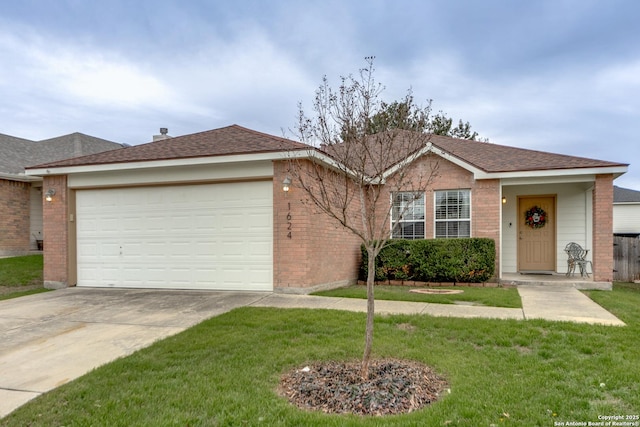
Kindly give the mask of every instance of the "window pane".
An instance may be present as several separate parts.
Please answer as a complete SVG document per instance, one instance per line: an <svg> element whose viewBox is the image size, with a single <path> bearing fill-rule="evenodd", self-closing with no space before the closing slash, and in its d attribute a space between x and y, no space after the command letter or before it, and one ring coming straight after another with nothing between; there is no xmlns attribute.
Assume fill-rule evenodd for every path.
<svg viewBox="0 0 640 427"><path fill-rule="evenodd" d="M460 191L459 196L460 194L460 202L461 204L470 205L470 191Z"/></svg>
<svg viewBox="0 0 640 427"><path fill-rule="evenodd" d="M470 222L466 221L461 221L459 222L458 233L458 237L470 237Z"/></svg>
<svg viewBox="0 0 640 427"><path fill-rule="evenodd" d="M449 237L453 238L458 237L458 223L456 222L448 222L447 225L447 237Z"/></svg>
<svg viewBox="0 0 640 427"><path fill-rule="evenodd" d="M435 230L436 238L445 238L470 237L470 222L471 216L470 203L471 199L470 190L451 190L447 191L437 191L435 197Z"/></svg>
<svg viewBox="0 0 640 427"><path fill-rule="evenodd" d="M403 192L394 193L392 198L393 202L391 214L392 216L392 238L404 238L409 239L424 238L424 221L425 217L424 198L424 193Z"/></svg>

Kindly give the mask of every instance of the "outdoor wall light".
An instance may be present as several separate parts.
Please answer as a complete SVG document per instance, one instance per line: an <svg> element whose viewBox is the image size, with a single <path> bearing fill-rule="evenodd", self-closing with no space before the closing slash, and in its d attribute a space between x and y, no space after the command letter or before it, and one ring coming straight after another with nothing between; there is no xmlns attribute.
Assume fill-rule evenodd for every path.
<svg viewBox="0 0 640 427"><path fill-rule="evenodd" d="M53 197L56 193L55 189L48 189L46 193L45 194L45 199L47 202L51 202L53 199Z"/></svg>
<svg viewBox="0 0 640 427"><path fill-rule="evenodd" d="M502 199L502 204L506 204L507 202L507 200L505 196L503 196Z"/></svg>
<svg viewBox="0 0 640 427"><path fill-rule="evenodd" d="M283 190L286 194L290 189L290 186L292 182L290 178L288 177L286 177L283 181Z"/></svg>

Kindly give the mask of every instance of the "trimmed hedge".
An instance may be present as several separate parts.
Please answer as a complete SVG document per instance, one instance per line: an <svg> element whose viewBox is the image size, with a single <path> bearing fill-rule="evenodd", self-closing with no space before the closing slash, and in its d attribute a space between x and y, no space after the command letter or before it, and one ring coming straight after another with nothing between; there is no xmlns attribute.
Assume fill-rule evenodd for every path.
<svg viewBox="0 0 640 427"><path fill-rule="evenodd" d="M476 283L485 282L494 276L496 251L494 240L486 238L461 238L457 239L444 239L412 240L394 239L389 241L379 254L376 261L376 281L399 280L407 280L427 282L453 282ZM368 254L363 244L362 248L361 280L366 280Z"/></svg>

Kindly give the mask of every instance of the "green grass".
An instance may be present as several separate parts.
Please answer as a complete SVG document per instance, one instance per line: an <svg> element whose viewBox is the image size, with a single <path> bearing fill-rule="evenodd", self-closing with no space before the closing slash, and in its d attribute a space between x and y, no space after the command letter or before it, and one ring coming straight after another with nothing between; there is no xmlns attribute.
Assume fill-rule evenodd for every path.
<svg viewBox="0 0 640 427"><path fill-rule="evenodd" d="M43 255L29 255L24 256L0 259L0 286L9 286L14 287L40 285L43 283Z"/></svg>
<svg viewBox="0 0 640 427"><path fill-rule="evenodd" d="M43 286L43 255L29 255L27 256L13 257L0 259L0 300L5 300L48 291Z"/></svg>
<svg viewBox="0 0 640 427"><path fill-rule="evenodd" d="M610 292L589 292L591 297L625 321L626 328L564 322L442 318L414 315L376 317L374 356L412 359L428 364L449 380L451 393L425 409L410 414L385 418L327 415L298 409L290 405L276 393L280 376L290 369L303 367L313 361L359 359L362 351L365 314L339 311L262 308L241 308L209 320L125 358L116 361L35 399L0 421L1 426L378 426L553 426L555 422L597 422L599 415L635 415L640 411L640 288L617 286Z"/></svg>
<svg viewBox="0 0 640 427"><path fill-rule="evenodd" d="M412 289L425 289L405 286L394 286L376 285L374 293L376 300L389 300L452 304L459 302L465 302L488 306L514 308L522 308L521 300L516 288L491 288L461 287L433 288L436 289L454 289L464 291L460 294L445 294L439 295L431 294L423 294L408 292ZM325 291L318 292L313 295L366 299L366 286L361 285L352 286Z"/></svg>

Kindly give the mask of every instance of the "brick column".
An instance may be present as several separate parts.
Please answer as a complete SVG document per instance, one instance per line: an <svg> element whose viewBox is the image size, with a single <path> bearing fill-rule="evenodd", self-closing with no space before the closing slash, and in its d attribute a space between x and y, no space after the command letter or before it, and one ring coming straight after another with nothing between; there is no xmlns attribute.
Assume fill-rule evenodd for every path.
<svg viewBox="0 0 640 427"><path fill-rule="evenodd" d="M500 212L502 205L500 196L501 192L501 185L500 180L494 179L490 180L477 180L472 191L472 237L485 238L489 238L495 241L496 254L495 255L495 277L499 277L500 269L499 263L501 247L500 234Z"/></svg>
<svg viewBox="0 0 640 427"><path fill-rule="evenodd" d="M610 173L603 175L596 175L595 185L593 191L593 249L592 256L594 281L613 282L613 267L614 265L613 256L613 177Z"/></svg>
<svg viewBox="0 0 640 427"><path fill-rule="evenodd" d="M288 172L289 165L286 161L274 162L273 195L273 238L274 242L273 261L274 289L283 292L288 292L292 289L308 286L309 245L307 232L308 224L308 213L309 207L305 207L300 201L302 191L297 187L296 182L292 182L289 192L284 193L282 181L287 177L291 179L293 175Z"/></svg>
<svg viewBox="0 0 640 427"><path fill-rule="evenodd" d="M67 178L66 176L45 176L43 183L43 194L52 188L56 192L51 202L44 201L43 208L44 265L44 286L49 289L56 289L68 287L68 241L69 237L68 230Z"/></svg>

